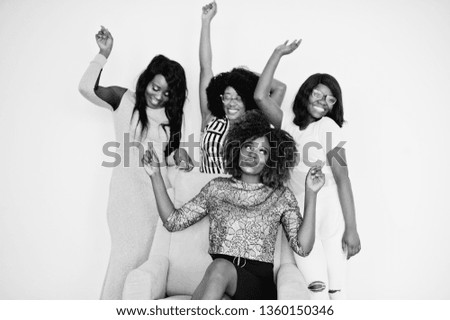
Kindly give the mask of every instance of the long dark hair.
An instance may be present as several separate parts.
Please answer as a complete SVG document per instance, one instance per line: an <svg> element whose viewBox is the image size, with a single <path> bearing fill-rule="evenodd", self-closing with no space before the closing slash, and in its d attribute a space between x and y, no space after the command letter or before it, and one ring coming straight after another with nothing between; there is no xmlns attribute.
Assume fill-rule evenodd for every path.
<svg viewBox="0 0 450 320"><path fill-rule="evenodd" d="M293 105L294 118L293 122L303 130L308 126L308 110L309 98L313 90L317 85L322 84L328 87L337 101L331 110L326 116L332 119L341 127L343 126L344 120L343 106L341 89L338 82L332 75L318 73L310 76L301 86L295 98Z"/></svg>
<svg viewBox="0 0 450 320"><path fill-rule="evenodd" d="M164 152L166 157L173 151L179 148L183 115L183 109L187 94L186 76L183 67L177 62L169 59L162 55L157 55L151 61L147 67L139 77L136 87L136 101L133 113L138 111L138 125L141 124L142 128L140 134L141 140L147 132L149 124L146 111L147 105L145 97L146 89L149 83L158 74L163 75L169 87L169 99L165 104L165 113L170 124L164 124L162 128L169 126L170 132L170 137L169 142Z"/></svg>
<svg viewBox="0 0 450 320"><path fill-rule="evenodd" d="M259 78L259 76L252 72L243 68L235 68L230 71L221 73L212 78L206 90L208 104L208 108L215 117L220 118L225 117L224 107L220 95L222 95L227 87L232 87L242 99L245 106L245 110L248 111L254 109L258 109L253 97Z"/></svg>

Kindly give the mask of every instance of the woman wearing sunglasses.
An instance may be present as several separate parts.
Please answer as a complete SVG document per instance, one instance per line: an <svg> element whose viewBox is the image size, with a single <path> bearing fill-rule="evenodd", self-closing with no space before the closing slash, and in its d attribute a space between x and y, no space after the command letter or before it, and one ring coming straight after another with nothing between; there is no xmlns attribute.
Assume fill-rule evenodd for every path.
<svg viewBox="0 0 450 320"><path fill-rule="evenodd" d="M243 68L235 68L229 72L224 72L214 76L212 68L212 54L210 32L211 22L217 12L217 5L215 1L202 7L202 23L199 52L200 64L200 78L199 89L202 120L201 160L200 171L209 174L225 174L225 169L223 163L223 146L229 127L247 111L258 108L253 98L254 92L259 78L257 74ZM273 78L269 84L271 97L280 105L285 95L286 86Z"/></svg>
<svg viewBox="0 0 450 320"><path fill-rule="evenodd" d="M293 41L290 45L286 42L276 48L267 63L258 83L255 93L255 101L275 127L284 129L294 137L300 157L299 163L294 169L289 184L302 208L305 191L305 178L310 167L322 164L326 182L317 199L317 210L316 241L313 249L308 257L302 257L294 255L298 266L305 278L312 299L345 299L345 289L346 260L359 252L361 247L356 225L355 209L351 184L349 177L343 138L341 130L344 120L341 88L335 78L328 74L322 74L318 73L311 76L302 84L294 100L293 106L294 120L284 117L279 103L270 97L270 84L273 78L276 68L282 56L292 53L299 45L301 41Z"/></svg>

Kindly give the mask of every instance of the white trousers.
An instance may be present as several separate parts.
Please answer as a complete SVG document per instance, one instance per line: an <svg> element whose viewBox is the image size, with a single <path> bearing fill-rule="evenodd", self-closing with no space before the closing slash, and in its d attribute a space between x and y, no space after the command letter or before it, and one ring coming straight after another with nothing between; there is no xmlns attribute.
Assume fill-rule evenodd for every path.
<svg viewBox="0 0 450 320"><path fill-rule="evenodd" d="M304 277L312 299L346 299L345 287L346 281L346 264L347 266L346 254L342 248L342 238L345 228L345 224L339 199L336 185L331 186L326 186L318 192L316 208L316 236L314 246L310 254L306 257L301 257L294 253L294 257L297 265ZM297 199L302 210L304 206L304 196L299 196Z"/></svg>

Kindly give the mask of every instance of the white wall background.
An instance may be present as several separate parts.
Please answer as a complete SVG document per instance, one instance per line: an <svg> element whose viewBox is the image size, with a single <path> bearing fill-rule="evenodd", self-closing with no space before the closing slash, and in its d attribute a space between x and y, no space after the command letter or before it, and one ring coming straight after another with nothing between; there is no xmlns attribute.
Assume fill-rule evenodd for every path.
<svg viewBox="0 0 450 320"><path fill-rule="evenodd" d="M353 299L450 299L450 224L447 183L450 179L447 123L450 115L450 2L443 0L311 1L301 0L253 1L221 0L213 26L214 71L218 73L242 64L260 73L274 47L287 39L304 38L300 48L281 62L276 77L288 84L284 108L289 108L298 87L311 73L326 72L335 76L342 86L349 139L349 161L363 251L349 262L349 297ZM198 109L198 49L201 7L205 1L195 0L152 1L2 0L0 6L0 299L97 299L107 265L109 250L109 236L106 220L106 207L111 170L100 166L107 159L102 153L102 145L114 138L111 114L86 102L77 91L79 79L97 50L94 35L101 24L109 28L115 39L113 52L103 73L102 84L134 87L138 75L155 54L162 53L180 62L186 69L190 94L187 107L188 132L198 132L200 115Z"/></svg>

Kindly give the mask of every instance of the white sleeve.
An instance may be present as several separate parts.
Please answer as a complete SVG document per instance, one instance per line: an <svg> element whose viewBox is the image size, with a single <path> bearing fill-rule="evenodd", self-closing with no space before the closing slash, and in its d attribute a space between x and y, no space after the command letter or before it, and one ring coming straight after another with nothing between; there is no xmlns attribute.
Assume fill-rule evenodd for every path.
<svg viewBox="0 0 450 320"><path fill-rule="evenodd" d="M318 135L319 133L319 138L320 142L325 149L329 151L337 147L345 148L346 140L342 128L339 127L334 120L328 117L323 117L320 121L319 130Z"/></svg>
<svg viewBox="0 0 450 320"><path fill-rule="evenodd" d="M298 131L298 126L293 123L293 117L288 116L290 115L290 114L286 112L283 112L283 116L281 124L281 129L287 132L292 136L294 137L294 133Z"/></svg>
<svg viewBox="0 0 450 320"><path fill-rule="evenodd" d="M98 53L91 62L82 77L79 84L79 90L82 95L88 100L93 103L99 106L112 110L112 106L103 100L98 97L95 93L94 88L101 71L107 61L106 57Z"/></svg>

